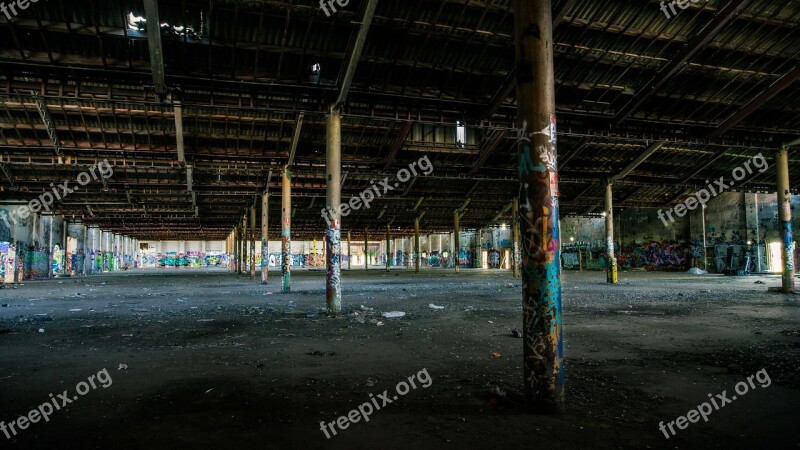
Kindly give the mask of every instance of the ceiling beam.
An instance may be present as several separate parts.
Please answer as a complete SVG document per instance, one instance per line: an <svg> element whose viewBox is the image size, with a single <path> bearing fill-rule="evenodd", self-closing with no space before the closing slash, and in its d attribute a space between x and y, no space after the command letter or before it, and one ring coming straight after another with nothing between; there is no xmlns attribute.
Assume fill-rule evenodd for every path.
<svg viewBox="0 0 800 450"><path fill-rule="evenodd" d="M505 130L495 130L493 134L486 139L483 146L479 151L479 157L472 167L467 173L468 175L472 175L482 168L488 158L505 138L507 133Z"/></svg>
<svg viewBox="0 0 800 450"><path fill-rule="evenodd" d="M712 137L716 137L723 134L739 123L750 115L755 111L784 90L797 80L800 79L800 64L792 70L782 76L765 90L752 99L735 113L723 122L707 136Z"/></svg>
<svg viewBox="0 0 800 450"><path fill-rule="evenodd" d="M161 39L160 23L158 7L158 0L144 0L144 4L146 23L146 29L150 58L150 62L155 90L160 96L164 95L166 91L163 49Z"/></svg>
<svg viewBox="0 0 800 450"><path fill-rule="evenodd" d="M413 121L407 121L403 127L400 133L393 144L389 157L386 164L383 169L384 171L389 169L393 163L403 144L407 139L413 125Z"/></svg>
<svg viewBox="0 0 800 450"><path fill-rule="evenodd" d="M356 69L362 52L363 46L369 31L378 0L368 0L356 39L353 42L353 44L349 51L349 60L344 73L339 80L339 92L338 97L333 106L333 110L340 109L343 105L349 92Z"/></svg>
<svg viewBox="0 0 800 450"><path fill-rule="evenodd" d="M665 143L665 141L655 141L622 170L617 174L610 177L608 181L613 182L619 180L625 177L633 171L649 157L661 148Z"/></svg>
<svg viewBox="0 0 800 450"><path fill-rule="evenodd" d="M612 126L617 126L636 110L671 79L700 51L724 28L751 4L753 0L743 0L739 1L732 1L717 13L711 21L696 35L689 41L685 45L649 82L638 91L628 103L617 112L612 121Z"/></svg>
<svg viewBox="0 0 800 450"><path fill-rule="evenodd" d="M43 98L32 91L31 92L34 98L37 108L42 121L46 129L48 135L51 140L55 153L61 162L62 154L62 150L55 126L46 104Z"/></svg>
<svg viewBox="0 0 800 450"><path fill-rule="evenodd" d="M299 142L301 132L304 119L304 113L300 112L296 119L293 138L292 141L287 166L291 166L293 164Z"/></svg>

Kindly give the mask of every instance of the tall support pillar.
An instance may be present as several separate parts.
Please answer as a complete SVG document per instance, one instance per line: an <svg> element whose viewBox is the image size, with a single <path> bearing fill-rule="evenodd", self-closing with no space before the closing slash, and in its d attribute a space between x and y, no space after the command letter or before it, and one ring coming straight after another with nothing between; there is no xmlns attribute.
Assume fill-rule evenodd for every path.
<svg viewBox="0 0 800 450"><path fill-rule="evenodd" d="M282 292L290 292L291 280L290 269L292 260L291 249L291 174L287 165L282 172L282 212L281 235L281 265L282 287Z"/></svg>
<svg viewBox="0 0 800 450"><path fill-rule="evenodd" d="M243 254L242 271L244 275L247 275L248 270L249 256L248 250L249 234L248 230L249 224L249 217L248 210L245 210L243 220L242 247L243 247L242 254Z"/></svg>
<svg viewBox="0 0 800 450"><path fill-rule="evenodd" d="M420 237L419 232L420 234L419 218L415 218L414 223L415 236L414 239L414 247L413 251L414 255L414 265L415 273L419 273L420 267Z"/></svg>
<svg viewBox="0 0 800 450"><path fill-rule="evenodd" d="M240 236L240 225L238 224L234 227L233 234L233 265L232 269L236 274L240 274L240 248L239 244Z"/></svg>
<svg viewBox="0 0 800 450"><path fill-rule="evenodd" d="M386 248L385 257L386 255L385 262L386 272L390 272L390 266L391 244L391 240L390 225L386 224Z"/></svg>
<svg viewBox="0 0 800 450"><path fill-rule="evenodd" d="M455 209L454 214L454 222L453 245L453 255L454 267L455 273L459 273L460 269L459 259L460 243L460 238L459 211Z"/></svg>
<svg viewBox="0 0 800 450"><path fill-rule="evenodd" d="M351 233L352 232L348 231L347 238L347 247L348 267L348 271L351 270L352 259L351 248Z"/></svg>
<svg viewBox="0 0 800 450"><path fill-rule="evenodd" d="M562 362L563 354L559 241L558 178L556 163L556 115L554 85L552 20L552 0L513 0L516 43L517 77L518 129L522 131L518 144L520 182L519 201L521 206L523 325L524 389L526 404L532 411L550 413L558 411L563 403L564 372Z"/></svg>
<svg viewBox="0 0 800 450"><path fill-rule="evenodd" d="M65 276L70 274L67 268L67 245L68 231L69 221L64 217L62 223L61 244L62 248L61 261L61 276Z"/></svg>
<svg viewBox="0 0 800 450"><path fill-rule="evenodd" d="M268 284L269 262L269 254L268 223L268 206L269 194L266 190L262 195L261 226L261 280L262 284Z"/></svg>
<svg viewBox="0 0 800 450"><path fill-rule="evenodd" d="M780 224L781 230L782 252L782 292L787 294L795 291L794 280L795 267L794 266L794 253L793 232L791 222L790 188L788 166L788 148L784 147L776 153L777 185L777 195Z"/></svg>
<svg viewBox="0 0 800 450"><path fill-rule="evenodd" d="M705 203L701 203L701 212L703 232L703 258L704 270L708 272L707 242L707 238L706 215L706 207Z"/></svg>
<svg viewBox="0 0 800 450"><path fill-rule="evenodd" d="M255 206L250 208L250 278L255 281L256 275L256 265L255 245L256 227L256 210Z"/></svg>
<svg viewBox="0 0 800 450"><path fill-rule="evenodd" d="M326 156L327 176L326 180L327 190L327 210L330 221L326 230L326 298L328 311L333 315L341 313L341 261L340 257L341 251L341 232L340 225L341 212L340 208L341 200L341 116L339 111L334 110L327 116L327 141Z"/></svg>
<svg viewBox="0 0 800 450"><path fill-rule="evenodd" d="M618 274L617 261L615 255L614 226L613 211L612 183L606 183L605 200L605 216L607 265L607 283L612 284L618 284Z"/></svg>
<svg viewBox="0 0 800 450"><path fill-rule="evenodd" d="M368 270L369 261L368 256L368 231L365 227L364 234L364 264L365 270Z"/></svg>
<svg viewBox="0 0 800 450"><path fill-rule="evenodd" d="M519 244L520 233L519 228L520 224L519 215L519 198L514 198L512 204L512 273L514 278L520 277L520 271L519 267L520 263Z"/></svg>

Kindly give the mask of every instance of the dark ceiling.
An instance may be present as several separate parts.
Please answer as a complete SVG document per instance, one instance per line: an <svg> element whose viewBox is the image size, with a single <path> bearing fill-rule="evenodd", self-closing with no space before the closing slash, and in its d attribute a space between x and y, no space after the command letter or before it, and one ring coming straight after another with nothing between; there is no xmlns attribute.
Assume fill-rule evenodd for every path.
<svg viewBox="0 0 800 450"><path fill-rule="evenodd" d="M114 165L115 176L66 197L54 207L66 216L139 238L224 238L267 186L271 193L271 232L279 227L280 173L296 144L292 167L293 236L318 236L326 224L319 214L325 200L325 118L342 84L368 2L355 0L328 18L314 1L163 0L158 2L166 92L154 83L146 23L132 23L128 16L146 17L144 1L54 0L34 4L0 27L0 123L3 178L0 200L28 200L105 159ZM554 1L554 37L561 215L600 212L605 180L620 173L648 149L658 148L614 186L617 207L654 207L674 202L761 152L772 165L765 173L753 175L737 188L766 192L775 191L774 151L800 134L800 2L792 0L701 1L667 20L656 1ZM515 120L515 70L511 0L379 0L342 114L343 201L427 155L435 170L431 175L416 177L343 221L343 231L382 230L388 223L406 233L421 213L424 231L451 230L454 210L462 208L461 228L475 228L509 220L509 203L518 191ZM175 116L177 100L182 114L185 163L178 160ZM790 154L791 186L796 190L800 177L800 157ZM36 103L44 105L59 145L54 146ZM467 143L455 144L457 121L466 124ZM187 186L187 165L192 167L192 190Z"/></svg>

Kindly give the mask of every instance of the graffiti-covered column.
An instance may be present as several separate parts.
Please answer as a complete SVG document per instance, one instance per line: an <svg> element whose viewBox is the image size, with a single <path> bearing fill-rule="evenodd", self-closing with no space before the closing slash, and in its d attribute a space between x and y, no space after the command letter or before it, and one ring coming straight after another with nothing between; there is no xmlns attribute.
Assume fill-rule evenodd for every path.
<svg viewBox="0 0 800 450"><path fill-rule="evenodd" d="M263 285L268 283L269 252L268 225L268 203L269 197L268 190L262 193L261 226L261 281Z"/></svg>
<svg viewBox="0 0 800 450"><path fill-rule="evenodd" d="M459 259L460 243L460 229L459 220L460 218L458 210L454 210L454 221L453 248L453 257L455 273L459 273L460 269Z"/></svg>
<svg viewBox="0 0 800 450"><path fill-rule="evenodd" d="M558 177L556 162L556 117L554 85L552 21L552 0L514 0L514 15L516 40L518 124L520 132L518 143L520 186L519 192L522 258L524 390L527 407L535 411L549 413L557 411L563 400L564 372L562 362L563 355L559 242Z"/></svg>
<svg viewBox="0 0 800 450"><path fill-rule="evenodd" d="M240 248L239 244L240 240L240 225L238 224L234 227L233 234L233 265L232 269L236 274L240 274Z"/></svg>
<svg viewBox="0 0 800 450"><path fill-rule="evenodd" d="M413 254L414 252L414 263L415 273L419 273L420 267L420 220L418 216L414 221L414 227L415 233Z"/></svg>
<svg viewBox="0 0 800 450"><path fill-rule="evenodd" d="M519 198L514 198L512 204L512 256L512 274L514 278L520 277L520 271L519 267L520 263L519 242L520 237L519 210Z"/></svg>
<svg viewBox="0 0 800 450"><path fill-rule="evenodd" d="M341 313L341 262L340 258L341 250L341 208L341 117L340 112L333 110L327 118L326 177L326 207L328 214L325 245L326 245L326 301L328 310L333 316Z"/></svg>
<svg viewBox="0 0 800 450"><path fill-rule="evenodd" d="M256 210L255 205L250 208L250 229L249 233L250 249L250 278L255 281L256 273L256 257L255 253L256 245L255 247L256 225L257 227L256 218Z"/></svg>
<svg viewBox="0 0 800 450"><path fill-rule="evenodd" d="M618 284L618 275L617 260L615 256L613 205L613 195L612 183L606 183L605 198L605 223L607 264L606 262L607 279L607 283L612 284Z"/></svg>
<svg viewBox="0 0 800 450"><path fill-rule="evenodd" d="M386 224L386 252L385 263L386 271L389 272L390 270L390 256L392 251L391 248L391 240L390 225Z"/></svg>
<svg viewBox="0 0 800 450"><path fill-rule="evenodd" d="M282 211L281 234L281 266L282 288L282 292L289 292L291 287L291 280L290 269L292 260L291 249L291 174L288 166L282 171Z"/></svg>
<svg viewBox="0 0 800 450"><path fill-rule="evenodd" d="M791 220L790 187L788 165L788 149L784 147L776 153L777 183L777 195L782 248L782 259L783 263L782 272L782 292L787 294L795 291L794 280L795 267L794 266L794 251L793 234Z"/></svg>

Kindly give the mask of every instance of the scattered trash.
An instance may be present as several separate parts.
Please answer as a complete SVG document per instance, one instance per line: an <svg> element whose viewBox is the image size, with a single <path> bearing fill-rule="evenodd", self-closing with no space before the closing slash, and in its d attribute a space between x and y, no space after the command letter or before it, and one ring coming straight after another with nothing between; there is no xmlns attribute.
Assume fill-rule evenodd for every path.
<svg viewBox="0 0 800 450"><path fill-rule="evenodd" d="M273 295L273 292L271 291L267 292L264 295L268 296Z"/></svg>
<svg viewBox="0 0 800 450"><path fill-rule="evenodd" d="M521 332L518 329L514 328L516 329L512 329L512 336L516 338L521 338L523 337Z"/></svg>
<svg viewBox="0 0 800 450"><path fill-rule="evenodd" d="M376 324L376 326L382 326L385 324L381 321L378 321Z"/></svg>
<svg viewBox="0 0 800 450"><path fill-rule="evenodd" d="M367 307L363 305L360 305L360 309L363 311L372 311L373 309L374 308Z"/></svg>
<svg viewBox="0 0 800 450"><path fill-rule="evenodd" d="M116 370L126 370L128 369L128 365L120 363L118 369Z"/></svg>
<svg viewBox="0 0 800 450"><path fill-rule="evenodd" d="M365 322L365 318L363 316L360 316L356 317L356 322L360 324L364 324Z"/></svg>
<svg viewBox="0 0 800 450"><path fill-rule="evenodd" d="M392 312L388 312L382 313L382 317L387 318L399 318L404 317L406 313L405 312L395 311L390 311Z"/></svg>
<svg viewBox="0 0 800 450"><path fill-rule="evenodd" d="M429 303L429 308L436 310L440 310L444 309L444 306L438 306L432 303L430 305Z"/></svg>
<svg viewBox="0 0 800 450"><path fill-rule="evenodd" d="M212 388L208 389L206 392L205 390L205 394L207 394L213 391L214 389L215 388Z"/></svg>
<svg viewBox="0 0 800 450"><path fill-rule="evenodd" d="M490 320L487 320L488 323L493 324L494 322Z"/></svg>
<svg viewBox="0 0 800 450"><path fill-rule="evenodd" d="M753 284L767 284L764 281L758 280Z"/></svg>
<svg viewBox="0 0 800 450"><path fill-rule="evenodd" d="M70 309L69 312L78 312L83 310L81 309L77 309L77 308L75 309Z"/></svg>
<svg viewBox="0 0 800 450"><path fill-rule="evenodd" d="M40 333L45 333L45 329L43 328L39 328L38 331Z"/></svg>
<svg viewBox="0 0 800 450"><path fill-rule="evenodd" d="M497 359L501 357L501 353L497 352L491 352L490 355L492 358Z"/></svg>
<svg viewBox="0 0 800 450"><path fill-rule="evenodd" d="M707 289L702 289L701 288L700 293L708 293L711 291Z"/></svg>
<svg viewBox="0 0 800 450"><path fill-rule="evenodd" d="M699 268L695 267L693 267L686 272L687 274L702 275L708 274L708 272Z"/></svg>
<svg viewBox="0 0 800 450"><path fill-rule="evenodd" d="M133 337L133 334L122 334L122 337Z"/></svg>
<svg viewBox="0 0 800 450"><path fill-rule="evenodd" d="M800 337L800 330L784 330L779 333L785 336L793 336Z"/></svg>
<svg viewBox="0 0 800 450"><path fill-rule="evenodd" d="M368 379L366 383L367 386L369 387L373 387L375 385L375 381L371 379Z"/></svg>
<svg viewBox="0 0 800 450"><path fill-rule="evenodd" d="M214 319L200 319L196 322L205 323L213 322L216 320Z"/></svg>

